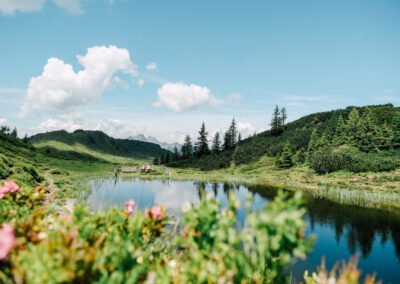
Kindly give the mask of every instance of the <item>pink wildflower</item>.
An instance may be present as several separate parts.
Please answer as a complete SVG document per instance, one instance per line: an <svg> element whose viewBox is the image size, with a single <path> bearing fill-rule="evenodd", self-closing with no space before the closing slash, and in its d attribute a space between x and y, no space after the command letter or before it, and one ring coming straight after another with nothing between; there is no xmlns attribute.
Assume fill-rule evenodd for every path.
<svg viewBox="0 0 400 284"><path fill-rule="evenodd" d="M61 218L63 221L70 222L72 218L72 215L70 214L66 214L68 215L63 215Z"/></svg>
<svg viewBox="0 0 400 284"><path fill-rule="evenodd" d="M9 191L10 190L6 187L2 186L0 186L0 199L2 199Z"/></svg>
<svg viewBox="0 0 400 284"><path fill-rule="evenodd" d="M0 260L5 260L7 257L11 249L14 245L16 241L16 239L14 235L14 229L11 224L3 224L3 228L0 231Z"/></svg>
<svg viewBox="0 0 400 284"><path fill-rule="evenodd" d="M8 191L13 194L14 193L22 191L22 189L13 181L7 181L4 183L4 187L9 189L8 190Z"/></svg>
<svg viewBox="0 0 400 284"><path fill-rule="evenodd" d="M133 199L131 199L125 204L126 206L126 208L124 212L125 215L128 216L134 212L133 205L134 207L135 203Z"/></svg>
<svg viewBox="0 0 400 284"><path fill-rule="evenodd" d="M151 213L152 218L155 219L161 218L165 217L165 212L164 214L162 206L153 206L150 213Z"/></svg>
<svg viewBox="0 0 400 284"><path fill-rule="evenodd" d="M182 236L186 237L188 233L189 229L188 225L187 227L186 225L182 230L181 232Z"/></svg>

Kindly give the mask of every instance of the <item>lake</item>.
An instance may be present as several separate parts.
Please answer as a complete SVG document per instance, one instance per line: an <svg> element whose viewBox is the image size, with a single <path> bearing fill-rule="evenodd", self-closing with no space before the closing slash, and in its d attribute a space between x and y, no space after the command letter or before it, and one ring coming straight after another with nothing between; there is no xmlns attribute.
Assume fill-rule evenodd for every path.
<svg viewBox="0 0 400 284"><path fill-rule="evenodd" d="M312 251L305 260L298 261L292 268L294 279L301 280L305 270L316 271L316 267L320 265L322 256L326 256L326 263L329 270L337 260L344 259L348 260L350 256L358 253L360 255L359 266L363 274L377 272L377 280L381 279L385 283L400 283L400 214L372 209L359 208L355 206L341 205L326 200L307 198L306 206L307 212L305 216L308 225L306 235L314 234L317 238ZM134 199L141 210L156 205L166 206L172 215L187 201L197 204L204 192L212 192L223 206L227 206L227 198L229 190L233 189L243 205L248 194L252 195L254 199L252 206L254 210L262 209L265 203L273 199L276 194L276 190L259 187L251 187L222 184L154 180L150 181L137 179L125 180L98 179L89 182L89 188L83 197L93 210L105 210L112 206L124 207L127 200ZM246 214L245 209L239 209L237 218L243 223Z"/></svg>

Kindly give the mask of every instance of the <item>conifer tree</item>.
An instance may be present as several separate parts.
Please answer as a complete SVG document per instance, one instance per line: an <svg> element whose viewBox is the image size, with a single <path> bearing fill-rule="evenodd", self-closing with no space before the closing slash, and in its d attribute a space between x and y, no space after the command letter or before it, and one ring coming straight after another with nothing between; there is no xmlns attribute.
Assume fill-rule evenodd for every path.
<svg viewBox="0 0 400 284"><path fill-rule="evenodd" d="M281 114L280 119L280 127L284 127L286 124L287 115L285 107L282 107L280 111Z"/></svg>
<svg viewBox="0 0 400 284"><path fill-rule="evenodd" d="M153 161L154 166L155 165L158 165L159 163L158 159L156 156Z"/></svg>
<svg viewBox="0 0 400 284"><path fill-rule="evenodd" d="M389 150L392 146L393 137L393 133L392 128L390 128L386 122L385 122L383 126L381 128L377 128L378 132L377 139L377 146L379 150Z"/></svg>
<svg viewBox="0 0 400 284"><path fill-rule="evenodd" d="M334 146L338 146L346 143L347 142L346 129L346 128L342 115L340 115L337 121L335 130L335 134L333 140L333 144Z"/></svg>
<svg viewBox="0 0 400 284"><path fill-rule="evenodd" d="M280 129L281 123L281 114L278 106L276 105L271 121L270 125L271 127L271 131L274 135L278 133Z"/></svg>
<svg viewBox="0 0 400 284"><path fill-rule="evenodd" d="M236 145L237 139L236 141L237 133L237 128L236 123L234 117L229 128L228 133L229 131L229 136L231 140L230 143L230 147L234 147Z"/></svg>
<svg viewBox="0 0 400 284"><path fill-rule="evenodd" d="M165 164L165 156L163 152L160 158L160 163L161 165Z"/></svg>
<svg viewBox="0 0 400 284"><path fill-rule="evenodd" d="M348 119L346 123L346 135L348 139L349 144L354 146L357 147L358 142L358 138L360 123L360 118L358 110L354 108L350 111Z"/></svg>
<svg viewBox="0 0 400 284"><path fill-rule="evenodd" d="M210 153L210 151L208 145L208 140L207 138L208 134L206 131L205 127L205 123L203 122L200 130L199 133L198 139L196 143L196 154L199 156L206 155Z"/></svg>
<svg viewBox="0 0 400 284"><path fill-rule="evenodd" d="M239 144L242 140L241 134L239 131L238 138L238 142Z"/></svg>
<svg viewBox="0 0 400 284"><path fill-rule="evenodd" d="M306 158L307 161L310 161L311 156L317 149L317 144L319 137L318 139L317 130L318 129L314 128L311 134L311 135L308 147Z"/></svg>
<svg viewBox="0 0 400 284"><path fill-rule="evenodd" d="M174 146L173 153L173 159L171 160L175 161L179 159L179 152L177 146Z"/></svg>
<svg viewBox="0 0 400 284"><path fill-rule="evenodd" d="M392 142L393 148L398 149L400 148L400 111L398 111L394 116L392 122L393 141Z"/></svg>
<svg viewBox="0 0 400 284"><path fill-rule="evenodd" d="M240 155L240 149L238 144L237 144L233 153L233 158L232 156L234 164L237 165L239 163Z"/></svg>
<svg viewBox="0 0 400 284"><path fill-rule="evenodd" d="M227 150L231 148L232 147L231 144L231 139L229 131L227 131L224 135L224 137L223 150Z"/></svg>
<svg viewBox="0 0 400 284"><path fill-rule="evenodd" d="M11 136L15 137L16 139L18 135L17 133L17 129L15 126L11 133Z"/></svg>
<svg viewBox="0 0 400 284"><path fill-rule="evenodd" d="M22 141L27 144L29 142L27 134L25 134L24 139L23 137Z"/></svg>
<svg viewBox="0 0 400 284"><path fill-rule="evenodd" d="M171 157L170 152L167 152L165 156L165 164L167 164L171 161Z"/></svg>
<svg viewBox="0 0 400 284"><path fill-rule="evenodd" d="M193 150L193 147L190 136L188 135L187 134L184 141L184 145L183 143L181 151L182 152L182 156L184 159L188 159L192 154Z"/></svg>
<svg viewBox="0 0 400 284"><path fill-rule="evenodd" d="M325 133L319 138L318 138L315 144L314 151L318 150L319 149L325 148L329 148L331 145L329 140L328 139L326 134Z"/></svg>
<svg viewBox="0 0 400 284"><path fill-rule="evenodd" d="M289 168L293 166L293 159L292 161L293 156L293 152L289 141L285 144L285 146L282 153L277 157L276 161L276 165L281 168Z"/></svg>
<svg viewBox="0 0 400 284"><path fill-rule="evenodd" d="M213 139L212 144L212 152L218 154L221 150L221 145L220 136L219 132L216 132Z"/></svg>
<svg viewBox="0 0 400 284"><path fill-rule="evenodd" d="M359 124L358 128L356 132L356 147L360 149L361 151L366 152L376 152L378 149L378 133L374 117L370 108L367 108L361 118Z"/></svg>

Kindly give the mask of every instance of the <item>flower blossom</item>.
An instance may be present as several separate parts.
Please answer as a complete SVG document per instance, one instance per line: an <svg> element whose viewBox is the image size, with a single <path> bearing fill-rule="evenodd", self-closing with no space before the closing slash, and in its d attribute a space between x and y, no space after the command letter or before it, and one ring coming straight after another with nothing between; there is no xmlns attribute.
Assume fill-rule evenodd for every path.
<svg viewBox="0 0 400 284"><path fill-rule="evenodd" d="M135 203L133 199L131 199L125 204L126 206L126 208L124 212L125 215L128 216L134 212L133 205L134 207Z"/></svg>
<svg viewBox="0 0 400 284"><path fill-rule="evenodd" d="M5 260L7 257L11 249L14 245L16 241L16 239L14 235L14 229L11 224L3 224L2 230L1 228L0 231L0 260Z"/></svg>
<svg viewBox="0 0 400 284"><path fill-rule="evenodd" d="M145 211L145 215L148 217L150 217L151 214L151 218L155 220L159 218L161 218L165 217L165 213L163 211L163 207L161 206L153 206L150 212L148 209Z"/></svg>
<svg viewBox="0 0 400 284"><path fill-rule="evenodd" d="M22 189L13 181L6 181L4 184L4 186L0 186L0 199L1 199L8 193L14 194L15 193L22 191Z"/></svg>

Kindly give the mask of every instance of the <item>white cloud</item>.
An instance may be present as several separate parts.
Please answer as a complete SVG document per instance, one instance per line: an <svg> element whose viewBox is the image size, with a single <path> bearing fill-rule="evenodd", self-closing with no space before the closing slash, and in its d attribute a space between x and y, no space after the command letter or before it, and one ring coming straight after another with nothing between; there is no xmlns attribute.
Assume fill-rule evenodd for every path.
<svg viewBox="0 0 400 284"><path fill-rule="evenodd" d="M70 132L74 131L78 129L83 129L85 125L75 123L74 120L70 119L66 120L61 120L53 118L44 121L37 126L33 128L34 132L41 133L51 131L60 130L62 129L67 131Z"/></svg>
<svg viewBox="0 0 400 284"><path fill-rule="evenodd" d="M158 71L158 67L156 63L154 62L149 63L146 67L146 69L156 71Z"/></svg>
<svg viewBox="0 0 400 284"><path fill-rule="evenodd" d="M207 87L203 87L193 84L187 85L182 82L176 83L165 83L162 87L158 89L158 101L153 104L153 106L159 106L164 105L168 108L176 112L182 112L186 110L192 109L200 106L211 105L215 104L215 99L211 95L210 91Z"/></svg>
<svg viewBox="0 0 400 284"><path fill-rule="evenodd" d="M47 0L0 0L0 12L5 15L13 15L17 12L36 12L42 10L43 7ZM84 13L81 3L82 0L52 0L52 2L60 8L64 9L73 14L79 15Z"/></svg>
<svg viewBox="0 0 400 284"><path fill-rule="evenodd" d="M240 103L243 97L242 94L235 92L231 94L227 97L229 103L233 104L238 103Z"/></svg>
<svg viewBox="0 0 400 284"><path fill-rule="evenodd" d="M389 88L382 90L381 93L388 95L392 94L396 92L396 90L392 88Z"/></svg>
<svg viewBox="0 0 400 284"><path fill-rule="evenodd" d="M26 99L24 104L21 108L21 113L23 116L33 111L42 109L63 112L69 111L73 107L88 103L101 97L102 93L110 86L113 77L116 72L121 71L132 76L137 76L137 68L132 62L128 50L119 48L115 46L96 46L88 49L85 56L78 55L77 58L79 63L83 66L83 70L76 73L71 65L65 63L61 60L56 58L50 58L44 68L43 73L39 76L31 78L28 86Z"/></svg>
<svg viewBox="0 0 400 284"><path fill-rule="evenodd" d="M12 15L16 13L14 12L32 12L39 11L43 8L42 7L46 0L1 0L0 3L0 10L2 14L7 15Z"/></svg>
<svg viewBox="0 0 400 284"><path fill-rule="evenodd" d="M0 118L0 125L4 125L7 121L8 120L4 118Z"/></svg>
<svg viewBox="0 0 400 284"><path fill-rule="evenodd" d="M145 81L143 79L139 79L137 83L139 87L142 87L144 85Z"/></svg>

